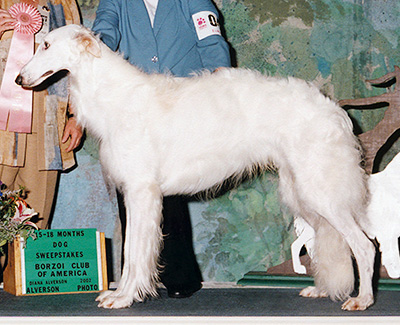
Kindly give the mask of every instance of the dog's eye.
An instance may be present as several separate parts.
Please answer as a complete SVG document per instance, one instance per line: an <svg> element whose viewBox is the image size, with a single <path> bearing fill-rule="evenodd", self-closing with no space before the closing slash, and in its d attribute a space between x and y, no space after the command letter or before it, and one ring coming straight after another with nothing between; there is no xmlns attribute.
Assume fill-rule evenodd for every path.
<svg viewBox="0 0 400 325"><path fill-rule="evenodd" d="M50 47L50 45L46 40L43 45L43 49L46 50Z"/></svg>

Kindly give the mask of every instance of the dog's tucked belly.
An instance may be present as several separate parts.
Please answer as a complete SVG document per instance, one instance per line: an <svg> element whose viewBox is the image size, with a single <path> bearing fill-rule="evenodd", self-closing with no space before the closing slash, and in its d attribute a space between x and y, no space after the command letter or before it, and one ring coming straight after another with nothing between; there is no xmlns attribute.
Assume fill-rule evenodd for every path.
<svg viewBox="0 0 400 325"><path fill-rule="evenodd" d="M233 152L226 152L222 151L217 154L214 152L201 152L189 159L184 159L180 160L179 156L170 155L175 159L168 160L160 167L160 186L161 190L164 195L182 194L194 194L214 187L222 183L227 179L233 176L239 177L243 174L251 173L252 167L260 161L264 163L269 160L267 156L265 159L257 159L254 154L249 154L248 150L237 150Z"/></svg>
<svg viewBox="0 0 400 325"><path fill-rule="evenodd" d="M226 179L233 175L235 172L227 173L226 174L226 170L218 170L217 168L211 169L207 169L201 168L201 170L194 168L193 170L185 172L185 171L178 173L171 174L160 183L161 190L164 195L185 194L194 194L211 188L218 184L222 183ZM203 170L207 170L204 174Z"/></svg>

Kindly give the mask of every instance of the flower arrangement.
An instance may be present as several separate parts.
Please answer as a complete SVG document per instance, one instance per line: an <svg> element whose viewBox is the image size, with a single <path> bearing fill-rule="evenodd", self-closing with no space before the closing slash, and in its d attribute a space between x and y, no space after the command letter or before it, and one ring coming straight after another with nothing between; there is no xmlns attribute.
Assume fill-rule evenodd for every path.
<svg viewBox="0 0 400 325"><path fill-rule="evenodd" d="M0 255L4 254L3 247L5 245L12 242L18 235L25 240L29 237L35 238L36 237L34 232L37 227L30 219L37 214L34 210L30 208L23 198L24 188L20 186L20 189L13 191L7 190L5 185L0 180Z"/></svg>

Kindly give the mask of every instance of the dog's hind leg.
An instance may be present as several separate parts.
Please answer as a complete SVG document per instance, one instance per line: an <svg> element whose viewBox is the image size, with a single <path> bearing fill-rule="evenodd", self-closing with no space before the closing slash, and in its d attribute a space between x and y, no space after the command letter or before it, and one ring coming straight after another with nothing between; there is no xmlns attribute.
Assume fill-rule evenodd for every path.
<svg viewBox="0 0 400 325"><path fill-rule="evenodd" d="M124 191L125 202L127 214L126 234L124 252L124 265L121 279L117 290L113 292L109 291L102 294L96 299L99 303L99 307L110 308L123 308L128 307L134 302L141 302L148 296L157 296L155 285L158 275L157 268L162 236L160 225L161 221L162 201L162 196L159 187L154 184L143 184L140 187L136 184L135 188L130 188Z"/></svg>
<svg viewBox="0 0 400 325"><path fill-rule="evenodd" d="M353 289L354 283L354 279L351 255L352 251L358 266L360 280L359 293L357 297L351 297L342 305L342 309L347 310L364 310L374 303L374 299L372 289L372 283L373 269L375 254L375 249L373 244L361 230L353 218L350 216L346 219L333 220L333 223L339 223L332 228L326 221L322 220L318 228L315 248L315 267L314 272L316 287L309 287L303 290L300 294L306 297L324 297L329 296L333 299L345 299L349 296Z"/></svg>
<svg viewBox="0 0 400 325"><path fill-rule="evenodd" d="M372 279L374 270L375 248L373 244L361 230L357 223L350 216L343 224L343 219L336 220L341 225L335 224L334 226L342 235L350 247L357 263L360 281L358 296L350 298L342 305L342 309L347 310L364 310L373 304L374 300L372 286Z"/></svg>
<svg viewBox="0 0 400 325"><path fill-rule="evenodd" d="M350 295L354 285L354 275L351 263L351 251L354 256L358 265L360 278L359 297L350 298L344 303L342 308L346 310L364 310L373 303L372 280L375 252L374 246L360 229L352 214L357 212L363 213L362 197L363 193L363 187L359 185L355 190L351 191L353 187L349 186L350 190L342 191L335 186L327 186L327 180L321 172L322 177L318 178L319 174L310 172L308 177L304 177L303 182L298 181L302 170L294 174L290 169L279 165L280 185L280 190L283 200L292 210L296 214L300 215L314 228L316 232L320 232L320 243L316 242L315 247L317 251L322 239L325 244L328 255L324 257L316 252L315 263L324 263L321 268L316 270L316 287L306 288L301 294L308 297L324 297L329 296L335 299L344 299ZM338 253L343 255L340 259L342 267L338 270L337 258L331 260L329 254ZM355 182L361 184L360 173ZM321 227L326 228L325 235L321 233ZM354 191L357 195L349 197ZM310 192L310 186L316 190ZM340 177L342 181L346 177ZM319 193L317 198L314 194ZM353 168L356 174L357 169ZM334 274L333 278L329 273ZM310 178L312 183L308 182Z"/></svg>
<svg viewBox="0 0 400 325"><path fill-rule="evenodd" d="M300 293L301 296L314 298L330 296L334 300L343 300L348 298L353 290L354 286L354 277L353 266L350 249L347 243L339 233L325 220L319 216L314 216L315 224L315 242L312 261L312 265L315 287L310 287L303 289Z"/></svg>

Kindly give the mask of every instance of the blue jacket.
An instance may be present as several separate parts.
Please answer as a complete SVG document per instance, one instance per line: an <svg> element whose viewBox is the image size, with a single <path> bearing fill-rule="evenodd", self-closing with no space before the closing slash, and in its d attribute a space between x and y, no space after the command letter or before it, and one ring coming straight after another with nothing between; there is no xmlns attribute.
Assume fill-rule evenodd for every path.
<svg viewBox="0 0 400 325"><path fill-rule="evenodd" d="M211 35L199 41L192 18L193 14L203 11L212 11L218 16L217 10L210 0L159 0L154 22L154 29L152 26L143 0L100 0L92 30L99 34L103 42L109 46L112 50L121 52L127 60L149 73L163 73L168 71L177 76L187 76L192 72L207 69L212 71L219 67L230 67L229 47L221 35Z"/></svg>

